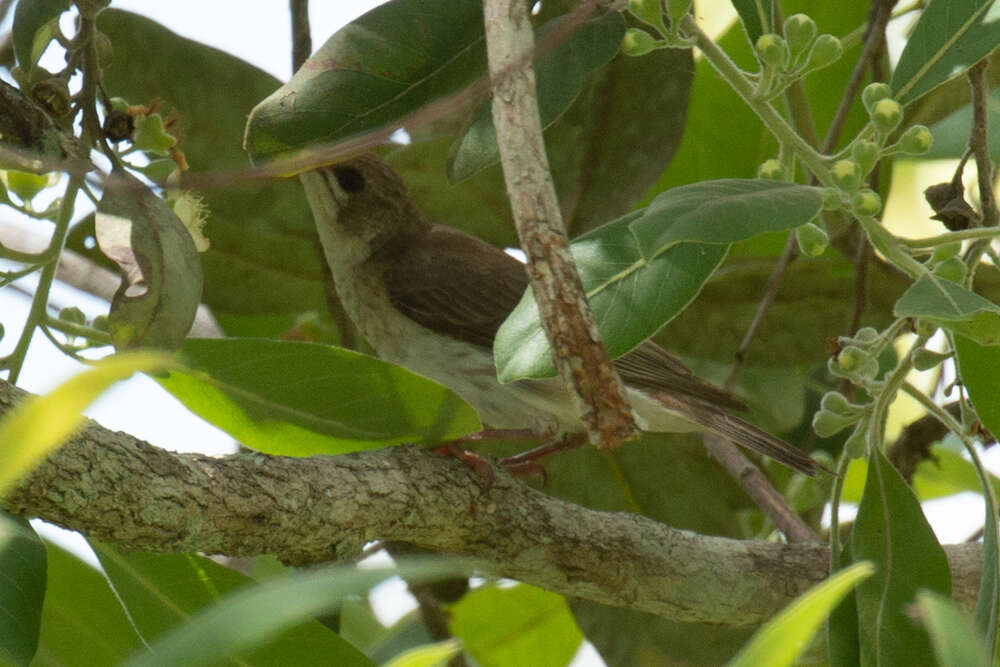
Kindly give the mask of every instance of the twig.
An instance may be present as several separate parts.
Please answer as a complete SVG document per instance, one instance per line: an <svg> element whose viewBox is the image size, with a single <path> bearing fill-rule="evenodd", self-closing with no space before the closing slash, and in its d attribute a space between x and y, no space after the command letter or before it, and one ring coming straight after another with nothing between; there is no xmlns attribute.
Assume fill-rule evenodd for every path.
<svg viewBox="0 0 1000 667"><path fill-rule="evenodd" d="M290 9L292 44L292 72L296 72L309 57L312 51L311 32L309 18L309 0L290 0Z"/></svg>
<svg viewBox="0 0 1000 667"><path fill-rule="evenodd" d="M993 166L989 156L989 148L987 136L988 102L989 89L986 74L989 61L984 59L972 66L967 73L972 95L973 122L969 143L970 148L974 154L977 168L980 202L982 213L982 226L987 227L996 227L1000 218L994 193Z"/></svg>
<svg viewBox="0 0 1000 667"><path fill-rule="evenodd" d="M620 379L611 364L594 319L588 308L582 285L571 254L545 151L537 102L532 58L534 39L527 4L520 0L484 0L485 29L490 76L494 94L492 108L503 172L517 230L528 261L528 271L546 334L551 344L557 370L574 397L592 443L612 447L636 435L638 431Z"/></svg>

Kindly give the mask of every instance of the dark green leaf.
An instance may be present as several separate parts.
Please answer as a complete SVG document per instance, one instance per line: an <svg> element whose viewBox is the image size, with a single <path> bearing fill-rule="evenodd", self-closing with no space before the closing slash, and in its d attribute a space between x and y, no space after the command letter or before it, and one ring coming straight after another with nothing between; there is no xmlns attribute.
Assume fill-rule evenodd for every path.
<svg viewBox="0 0 1000 667"><path fill-rule="evenodd" d="M199 258L191 235L166 201L156 196L140 181L123 170L114 170L108 178L96 215L96 237L103 253L119 265L122 282L112 301L108 325L113 343L118 350L135 347L156 347L171 350L178 348L189 331L201 298L202 274Z"/></svg>
<svg viewBox="0 0 1000 667"><path fill-rule="evenodd" d="M774 26L772 0L732 0L732 3L738 14L751 44L755 44L758 38L765 33L774 32Z"/></svg>
<svg viewBox="0 0 1000 667"><path fill-rule="evenodd" d="M202 556L190 554L157 554L145 552L121 553L108 545L93 544L112 586L144 640L150 641L190 624L195 616L224 603L227 595L252 595L255 582L248 577ZM270 628L241 647L240 643L244 630L239 627L246 619L233 619L234 627L224 629L208 645L221 644L214 648L216 657L227 656L241 649L239 664L262 665L290 664L301 665L323 665L336 664L369 666L373 664L361 653L325 626L305 615L290 619L277 609L248 608L243 611L249 616L271 616L273 620ZM266 624L266 619L256 618L256 622ZM292 574L279 579L295 578Z"/></svg>
<svg viewBox="0 0 1000 667"><path fill-rule="evenodd" d="M303 456L320 453L330 454L408 442L437 442L478 430L480 425L474 411L451 392L433 382L397 366L359 353L319 344L258 339L188 339L181 350L191 372L174 372L158 381L191 410L235 437L246 446L271 454Z"/></svg>
<svg viewBox="0 0 1000 667"><path fill-rule="evenodd" d="M43 613L39 651L33 663L33 667L92 667L96 665L116 665L142 646L141 640L118 599L101 572L75 555L53 544L48 542L48 585Z"/></svg>
<svg viewBox="0 0 1000 667"><path fill-rule="evenodd" d="M125 664L129 667L143 667L184 665L189 666L211 663L233 653L245 651L302 622L315 623L310 617L334 609L344 596L363 593L393 575L403 576L407 581L426 581L467 572L468 566L439 560L409 563L389 570L362 570L352 566L337 566L276 577L258 585L241 587L198 611L185 623L165 633L145 652L135 655ZM375 663L345 643L345 651L333 654L314 654L311 658L325 665L360 665L369 667ZM297 664L282 659L264 664Z"/></svg>
<svg viewBox="0 0 1000 667"><path fill-rule="evenodd" d="M35 65L54 35L53 26L63 12L69 9L70 0L19 0L15 9L12 30L12 39L15 56L20 67L27 72Z"/></svg>
<svg viewBox="0 0 1000 667"><path fill-rule="evenodd" d="M727 245L680 243L648 261L643 258L628 225L643 214L638 210L572 241L571 248L591 307L610 355L616 357L626 353L654 333L689 303L725 256ZM555 374L550 348L541 326L533 292L529 289L518 305L498 331L494 346L498 375L503 382L532 377L547 377Z"/></svg>
<svg viewBox="0 0 1000 667"><path fill-rule="evenodd" d="M509 665L568 665L577 651L583 638L563 597L531 586L519 585L511 588L484 587L470 593L449 608L449 628L482 667L501 667Z"/></svg>
<svg viewBox="0 0 1000 667"><path fill-rule="evenodd" d="M580 92L587 72L605 65L618 53L625 27L623 18L616 12L611 12L584 22L574 29L570 37L562 37L560 33L568 20L575 20L572 14L561 16L543 25L537 32L536 41L544 46L547 34L562 39L548 50L542 50L535 67L539 111L542 127L548 127L570 105ZM483 168L499 161L499 150L496 143L496 134L492 119L491 103L488 99L480 105L469 128L455 143L453 156L448 162L448 175L452 182L462 181Z"/></svg>
<svg viewBox="0 0 1000 667"><path fill-rule="evenodd" d="M761 180L737 179L722 179L673 188L657 196L638 218L634 219L628 226L638 241L643 257L649 260L675 244L686 241L725 244L751 238L763 233L794 228L806 223L816 216L822 207L822 192L819 188L791 183Z"/></svg>
<svg viewBox="0 0 1000 667"><path fill-rule="evenodd" d="M930 127L934 139L930 150L921 156L921 159L942 159L947 158L960 159L967 149L972 122L972 106L967 104ZM993 128L1000 124L1000 89L994 89L989 95L987 103L987 126ZM990 156L995 160L1000 159L1000 132L988 132L987 137ZM962 81L963 85L968 86L967 82Z"/></svg>
<svg viewBox="0 0 1000 667"><path fill-rule="evenodd" d="M951 589L950 573L946 556L922 512L919 503L903 479L884 455L876 450L870 455L868 476L851 537L851 555L854 562L869 560L876 564L876 574L856 588L862 664L925 664L931 649L928 638L907 613L907 606L913 603L918 590L924 588L948 595Z"/></svg>
<svg viewBox="0 0 1000 667"><path fill-rule="evenodd" d="M898 317L918 317L928 320L969 338L980 344L991 345L1000 345L1000 306L957 284L930 274L926 274L918 278L896 303L892 312Z"/></svg>
<svg viewBox="0 0 1000 667"><path fill-rule="evenodd" d="M942 667L987 667L993 663L987 658L981 642L973 630L967 619L957 608L951 599L930 591L923 590L917 593L916 604L916 614L929 633L938 665Z"/></svg>
<svg viewBox="0 0 1000 667"><path fill-rule="evenodd" d="M331 36L288 82L256 106L248 118L245 148L253 158L267 157L286 151L334 141L372 129L390 126L431 101L459 91L484 74L486 59L481 1L475 0L454 0L431 2L420 0L396 0L369 11Z"/></svg>
<svg viewBox="0 0 1000 667"><path fill-rule="evenodd" d="M46 588L46 548L26 519L10 515L0 511L0 619L0 663L10 663L14 665L27 665L35 654L39 641L39 631Z"/></svg>
<svg viewBox="0 0 1000 667"><path fill-rule="evenodd" d="M932 0L922 12L920 19L906 43L890 82L895 98L902 104L911 102L952 77L960 74L995 48L1000 42L1000 5L995 5L993 0Z"/></svg>
<svg viewBox="0 0 1000 667"><path fill-rule="evenodd" d="M830 615L827 627L827 657L829 661L830 667L855 667L860 664L860 645L856 593L852 589L833 610ZM849 556L850 545L844 545L840 552L840 557L831 563L831 571L841 571Z"/></svg>

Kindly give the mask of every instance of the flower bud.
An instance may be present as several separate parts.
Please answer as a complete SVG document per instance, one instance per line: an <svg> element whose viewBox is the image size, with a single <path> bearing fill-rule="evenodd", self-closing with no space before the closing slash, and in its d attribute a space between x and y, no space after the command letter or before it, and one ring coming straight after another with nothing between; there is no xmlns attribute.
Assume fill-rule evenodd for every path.
<svg viewBox="0 0 1000 667"><path fill-rule="evenodd" d="M824 210L835 210L841 208L843 203L842 198L842 191L836 188L828 187L823 189L823 202L822 206Z"/></svg>
<svg viewBox="0 0 1000 667"><path fill-rule="evenodd" d="M767 160L760 165L757 172L758 179L780 181L785 180L785 172L784 167L780 161L772 158Z"/></svg>
<svg viewBox="0 0 1000 667"><path fill-rule="evenodd" d="M871 189L865 188L857 192L852 196L851 203L852 210L856 215L875 216L881 211L882 202L878 194Z"/></svg>
<svg viewBox="0 0 1000 667"><path fill-rule="evenodd" d="M862 175L860 167L857 163L852 160L839 160L833 166L831 170L831 174L835 183L843 190L854 190L858 188L862 181Z"/></svg>
<svg viewBox="0 0 1000 667"><path fill-rule="evenodd" d="M886 83L872 83L865 87L862 93L862 101L866 110L870 113L874 104L883 99L890 98L892 93L891 89Z"/></svg>
<svg viewBox="0 0 1000 667"><path fill-rule="evenodd" d="M57 319L74 324L82 325L86 325L86 318L83 312L79 308L74 306L75 307L67 307L60 310Z"/></svg>
<svg viewBox="0 0 1000 667"><path fill-rule="evenodd" d="M886 98L875 102L870 111L872 121L876 128L883 134L888 134L898 126L902 118L902 108L898 102L890 98Z"/></svg>
<svg viewBox="0 0 1000 667"><path fill-rule="evenodd" d="M789 49L787 44L783 38L776 34L770 33L761 35L756 42L756 49L758 57L763 64L778 70L784 69L787 65L789 57Z"/></svg>
<svg viewBox="0 0 1000 667"><path fill-rule="evenodd" d="M807 15L799 13L788 17L784 23L784 33L792 58L806 51L810 46L816 37L818 30L815 21Z"/></svg>
<svg viewBox="0 0 1000 667"><path fill-rule="evenodd" d="M796 238L800 250L805 256L812 257L816 257L824 253L829 245L829 237L826 231L822 227L810 222L796 228Z"/></svg>
<svg viewBox="0 0 1000 667"><path fill-rule="evenodd" d="M960 284L964 281L967 275L968 267L959 257L951 257L935 265L932 271L934 275L949 281Z"/></svg>
<svg viewBox="0 0 1000 667"><path fill-rule="evenodd" d="M644 30L636 28L629 28L625 33L622 42L621 48L623 53L629 56L642 56L654 50L660 43Z"/></svg>
<svg viewBox="0 0 1000 667"><path fill-rule="evenodd" d="M855 418L838 415L824 410L815 412L812 422L813 429L819 437L825 438L833 436L854 422Z"/></svg>
<svg viewBox="0 0 1000 667"><path fill-rule="evenodd" d="M829 34L824 34L816 38L809 55L808 66L811 69L819 69L827 66L839 59L842 53L842 46L840 40L834 36Z"/></svg>
<svg viewBox="0 0 1000 667"><path fill-rule="evenodd" d="M956 256L961 252L962 246L961 242L955 242L936 246L930 259L930 263L935 264Z"/></svg>
<svg viewBox="0 0 1000 667"><path fill-rule="evenodd" d="M899 143L899 147L905 154L912 155L919 155L928 151L931 146L933 141L933 137L928 128L923 125L914 125L906 130L900 138Z"/></svg>
<svg viewBox="0 0 1000 667"><path fill-rule="evenodd" d="M868 326L860 328L854 335L852 339L864 344L871 344L875 342L880 338L880 334L875 328Z"/></svg>
<svg viewBox="0 0 1000 667"><path fill-rule="evenodd" d="M91 324L91 327L99 331L108 332L108 316L103 314L95 317Z"/></svg>
<svg viewBox="0 0 1000 667"><path fill-rule="evenodd" d="M880 149L879 145L873 142L861 139L855 142L852 146L852 157L859 165L863 174L866 174L870 172L880 157Z"/></svg>
<svg viewBox="0 0 1000 667"><path fill-rule="evenodd" d="M821 409L845 417L855 417L863 413L865 408L862 406L849 402L843 394L837 391L829 391L821 398Z"/></svg>

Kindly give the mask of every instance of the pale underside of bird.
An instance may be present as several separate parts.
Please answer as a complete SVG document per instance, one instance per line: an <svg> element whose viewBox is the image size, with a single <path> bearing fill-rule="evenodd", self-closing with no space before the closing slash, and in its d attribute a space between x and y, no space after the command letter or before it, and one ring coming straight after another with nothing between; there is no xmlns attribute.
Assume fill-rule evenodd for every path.
<svg viewBox="0 0 1000 667"><path fill-rule="evenodd" d="M485 426L498 429L529 429L550 438L583 430L571 397L558 378L498 383L492 348L497 329L521 299L529 283L525 266L502 250L464 232L429 222L417 209L398 176L376 156L368 155L301 175L339 297L347 313L380 357L434 380L454 391L475 408ZM711 431L811 476L822 469L809 455L732 413L747 409L738 397L695 376L681 361L650 340L614 361L641 429L653 432Z"/></svg>

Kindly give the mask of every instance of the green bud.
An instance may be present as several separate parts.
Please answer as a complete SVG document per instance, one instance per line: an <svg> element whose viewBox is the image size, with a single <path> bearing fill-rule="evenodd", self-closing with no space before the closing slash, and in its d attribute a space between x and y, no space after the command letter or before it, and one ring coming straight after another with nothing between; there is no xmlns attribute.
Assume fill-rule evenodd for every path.
<svg viewBox="0 0 1000 667"><path fill-rule="evenodd" d="M662 26L662 8L659 0L629 0L628 5L628 11L639 20L654 27Z"/></svg>
<svg viewBox="0 0 1000 667"><path fill-rule="evenodd" d="M836 359L838 366L845 371L851 371L855 370L862 364L872 357L869 353L856 346L847 346L841 350Z"/></svg>
<svg viewBox="0 0 1000 667"><path fill-rule="evenodd" d="M936 246L930 259L930 263L935 264L956 256L961 252L962 246L961 242L955 242Z"/></svg>
<svg viewBox="0 0 1000 667"><path fill-rule="evenodd" d="M824 253L829 245L829 237L826 231L821 227L812 222L796 227L796 238L799 248L803 255L810 257L816 257Z"/></svg>
<svg viewBox="0 0 1000 667"><path fill-rule="evenodd" d="M866 380L873 379L878 372L878 363L872 354L854 345L850 345L841 350L836 359L828 360L828 370L836 376L856 380Z"/></svg>
<svg viewBox="0 0 1000 667"><path fill-rule="evenodd" d="M819 69L827 66L838 60L842 54L842 46L840 40L834 36L829 34L823 34L816 38L809 55L808 66L811 69Z"/></svg>
<svg viewBox="0 0 1000 667"><path fill-rule="evenodd" d="M792 58L806 51L810 46L816 37L818 31L816 22L807 15L799 13L788 17L784 23L784 33Z"/></svg>
<svg viewBox="0 0 1000 667"><path fill-rule="evenodd" d="M867 444L867 431L869 427L869 420L866 417L858 422L853 431L844 444L844 451L849 458L854 459L860 458L866 456Z"/></svg>
<svg viewBox="0 0 1000 667"><path fill-rule="evenodd" d="M642 56L652 51L658 47L660 43L644 30L636 28L629 28L624 35L621 48L623 53L629 56Z"/></svg>
<svg viewBox="0 0 1000 667"><path fill-rule="evenodd" d="M37 174L15 170L6 170L3 176L7 189L15 194L25 203L30 202L38 193L58 181L58 174L54 172L43 174Z"/></svg>
<svg viewBox="0 0 1000 667"><path fill-rule="evenodd" d="M890 98L892 93L891 89L886 83L871 83L862 91L862 101L866 110L871 113L872 107L879 101L883 99Z"/></svg>
<svg viewBox="0 0 1000 667"><path fill-rule="evenodd" d="M924 348L920 348L914 352L912 357L914 368L920 371L926 371L934 368L953 355L935 352Z"/></svg>
<svg viewBox="0 0 1000 667"><path fill-rule="evenodd" d="M905 154L912 155L919 155L928 151L931 146L933 141L933 137L928 128L923 125L914 125L906 130L900 138L899 142L899 147Z"/></svg>
<svg viewBox="0 0 1000 667"><path fill-rule="evenodd" d="M857 192L852 196L851 203L852 211L857 215L876 216L881 210L882 203L881 199L877 193L870 189L865 188Z"/></svg>
<svg viewBox="0 0 1000 667"><path fill-rule="evenodd" d="M822 205L824 210L835 210L841 208L842 204L842 191L836 188L828 187L823 189L823 203Z"/></svg>
<svg viewBox="0 0 1000 667"><path fill-rule="evenodd" d="M772 158L767 160L760 165L757 172L758 179L780 181L785 180L785 172L784 167L780 161Z"/></svg>
<svg viewBox="0 0 1000 667"><path fill-rule="evenodd" d="M102 331L108 331L108 324L109 320L107 315L102 314L95 317L91 324L91 327L97 330Z"/></svg>
<svg viewBox="0 0 1000 667"><path fill-rule="evenodd" d="M692 0L666 0L666 7L668 16L672 26L676 26L683 17L690 12L693 2Z"/></svg>
<svg viewBox="0 0 1000 667"><path fill-rule="evenodd" d="M756 42L756 49L759 60L765 65L773 68L780 71L786 67L789 59L789 49L787 44L783 38L776 34L771 33L761 35Z"/></svg>
<svg viewBox="0 0 1000 667"><path fill-rule="evenodd" d="M124 112L128 110L129 105L127 101L123 98L119 97L112 97L109 101L112 109L117 111Z"/></svg>
<svg viewBox="0 0 1000 667"><path fill-rule="evenodd" d="M873 142L865 140L858 140L852 146L852 157L859 165L863 174L866 174L870 172L880 157L880 149L879 145Z"/></svg>
<svg viewBox="0 0 1000 667"><path fill-rule="evenodd" d="M68 307L60 310L58 317L60 320L74 324L82 325L86 325L86 318L83 312L77 307Z"/></svg>
<svg viewBox="0 0 1000 667"><path fill-rule="evenodd" d="M133 137L133 146L140 150L160 156L168 156L170 148L176 145L176 140L173 136L166 132L162 117L158 114L153 114L146 116L136 116L135 121L135 129Z"/></svg>
<svg viewBox="0 0 1000 667"><path fill-rule="evenodd" d="M851 160L839 160L833 166L831 170L831 174L837 186L844 190L855 190L861 185L862 179L862 174L861 169L858 163Z"/></svg>
<svg viewBox="0 0 1000 667"><path fill-rule="evenodd" d="M812 422L813 429L819 437L825 438L833 436L854 422L856 418L850 417L846 417L823 410L815 412Z"/></svg>
<svg viewBox="0 0 1000 667"><path fill-rule="evenodd" d="M876 128L883 134L887 134L893 131L899 124L902 118L902 107L897 101L887 98L875 102L870 111L872 121Z"/></svg>
<svg viewBox="0 0 1000 667"><path fill-rule="evenodd" d="M935 334L939 327L937 324L932 321L924 319L917 319L914 329L916 334L922 338L928 339Z"/></svg>
<svg viewBox="0 0 1000 667"><path fill-rule="evenodd" d="M932 271L934 275L949 281L960 284L966 279L968 267L959 257L951 257L935 265Z"/></svg>
<svg viewBox="0 0 1000 667"><path fill-rule="evenodd" d="M821 399L821 406L822 410L845 417L856 417L864 412L864 406L851 403L843 394L837 391L828 391Z"/></svg>
<svg viewBox="0 0 1000 667"><path fill-rule="evenodd" d="M868 326L860 328L854 335L852 339L864 344L871 344L876 342L880 338L880 334L875 328Z"/></svg>

